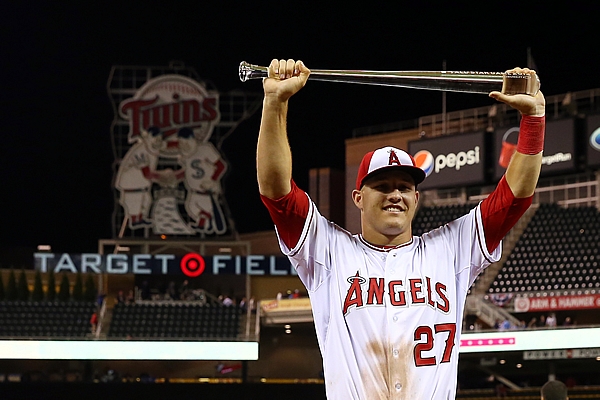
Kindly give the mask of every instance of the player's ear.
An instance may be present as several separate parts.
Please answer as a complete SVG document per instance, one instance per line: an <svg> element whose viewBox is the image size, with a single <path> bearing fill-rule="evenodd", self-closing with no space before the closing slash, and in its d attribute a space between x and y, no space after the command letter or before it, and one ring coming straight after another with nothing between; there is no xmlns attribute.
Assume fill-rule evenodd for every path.
<svg viewBox="0 0 600 400"><path fill-rule="evenodd" d="M414 214L415 216L420 207L419 203L420 193L417 191L415 191L415 196L414 211L415 209ZM414 219L414 216L413 217Z"/></svg>
<svg viewBox="0 0 600 400"><path fill-rule="evenodd" d="M352 192L352 198L354 202L354 203L358 209L362 210L362 192L358 190L354 189Z"/></svg>

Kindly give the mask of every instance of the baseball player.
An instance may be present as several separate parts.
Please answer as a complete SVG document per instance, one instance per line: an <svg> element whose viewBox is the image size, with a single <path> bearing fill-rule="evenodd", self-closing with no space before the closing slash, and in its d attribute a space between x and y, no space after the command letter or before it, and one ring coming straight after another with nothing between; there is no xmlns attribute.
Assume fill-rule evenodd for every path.
<svg viewBox="0 0 600 400"><path fill-rule="evenodd" d="M221 192L220 180L226 171L226 166L220 154L210 142L197 140L191 128L182 128L177 132L181 154L179 161L183 168L177 172L176 176L184 179L184 183L188 192L185 204L187 213L193 220L191 227L198 232L209 234L223 234L227 229L223 212L217 199Z"/></svg>
<svg viewBox="0 0 600 400"><path fill-rule="evenodd" d="M124 208L125 216L128 220L130 229L136 229L146 227L153 224L147 217L152 203L152 197L150 192L153 182L162 182L172 175L172 169L159 170L156 169L160 152L165 144L163 140L162 133L157 127L149 127L147 131L143 130L135 143L124 156L118 171L115 182L115 186L120 192L120 203Z"/></svg>
<svg viewBox="0 0 600 400"><path fill-rule="evenodd" d="M510 165L494 192L466 215L444 226L418 237L412 236L411 225L419 200L418 184L424 180L425 174L403 150L387 147L368 152L361 162L352 197L361 214L361 233L353 235L321 216L314 203L292 180L291 155L286 132L286 118L289 98L301 89L311 73L301 61L273 60L269 67L269 77L263 81L264 95L262 117L257 148L257 172L260 195L275 224L280 246L296 269L310 296L318 341L323 360L327 397L334 399L455 399L457 380L458 348L464 305L469 287L482 270L501 256L501 240L530 205L540 171L545 127L545 101L542 94L509 96L493 91L490 96L515 108L523 114L518 147ZM514 71L535 74L527 69Z"/></svg>

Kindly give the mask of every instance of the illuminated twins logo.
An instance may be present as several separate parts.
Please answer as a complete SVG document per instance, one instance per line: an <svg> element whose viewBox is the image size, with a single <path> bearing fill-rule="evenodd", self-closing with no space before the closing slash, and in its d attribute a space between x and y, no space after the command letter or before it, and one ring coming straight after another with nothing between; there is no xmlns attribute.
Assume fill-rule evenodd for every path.
<svg viewBox="0 0 600 400"><path fill-rule="evenodd" d="M163 75L147 82L138 90L132 98L125 100L120 104L119 111L122 118L129 121L130 126L129 139L137 137L150 127L155 127L161 131L163 138L169 138L182 128L189 128L193 130L196 136L204 138L210 134L214 126L218 123L220 118L218 93L209 91L197 81L181 75Z"/></svg>
<svg viewBox="0 0 600 400"><path fill-rule="evenodd" d="M128 140L131 146L120 161L114 187L120 191L119 202L123 208L126 222L131 230L151 228L155 234L178 235L223 235L228 229L222 206L223 202L221 180L227 169L227 164L221 154L210 141L213 129L220 121L219 94L215 91L208 91L203 84L182 75L164 75L147 81L132 97L119 104L119 116L129 124Z"/></svg>
<svg viewBox="0 0 600 400"><path fill-rule="evenodd" d="M598 128L591 134L590 139L590 144L595 150L600 151L600 128Z"/></svg>

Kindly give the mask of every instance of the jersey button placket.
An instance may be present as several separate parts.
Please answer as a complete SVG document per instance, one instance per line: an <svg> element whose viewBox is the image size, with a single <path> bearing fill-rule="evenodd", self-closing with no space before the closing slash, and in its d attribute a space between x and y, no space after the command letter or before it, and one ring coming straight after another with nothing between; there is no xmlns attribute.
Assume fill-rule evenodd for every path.
<svg viewBox="0 0 600 400"><path fill-rule="evenodd" d="M394 275L396 271L396 259L397 253L391 250L388 255L385 268L385 272L386 282L389 282L395 279ZM397 313L394 307L388 307L388 315ZM398 315L393 315L392 319L393 323L398 321ZM392 295L394 294L389 294Z"/></svg>
<svg viewBox="0 0 600 400"><path fill-rule="evenodd" d="M388 262L386 264L386 277L388 281L402 279L401 277L397 276L397 273L400 273L400 268L398 264L401 258L398 254L396 250L392 250L389 254L388 258ZM393 378L395 382L393 387L394 387L396 395L399 396L403 387L400 381L397 376ZM400 350L396 347L392 347L393 363L399 363ZM401 309L395 309L395 307L390 307L392 312L392 319L393 323L397 323L399 319L398 315ZM392 342L396 342L393 339ZM397 396L391 396L395 398Z"/></svg>

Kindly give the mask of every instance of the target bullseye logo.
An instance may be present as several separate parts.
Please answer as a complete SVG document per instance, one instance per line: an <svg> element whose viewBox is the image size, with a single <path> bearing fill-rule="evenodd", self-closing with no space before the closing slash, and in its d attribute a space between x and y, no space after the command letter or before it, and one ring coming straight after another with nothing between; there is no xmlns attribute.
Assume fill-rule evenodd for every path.
<svg viewBox="0 0 600 400"><path fill-rule="evenodd" d="M188 253L181 259L180 263L180 267L182 271L186 276L191 277L196 277L200 275L204 272L205 268L205 262L204 258L200 255L196 253Z"/></svg>

